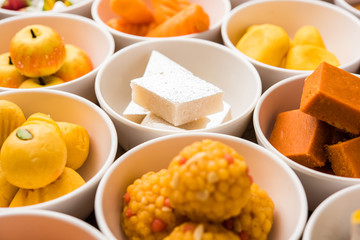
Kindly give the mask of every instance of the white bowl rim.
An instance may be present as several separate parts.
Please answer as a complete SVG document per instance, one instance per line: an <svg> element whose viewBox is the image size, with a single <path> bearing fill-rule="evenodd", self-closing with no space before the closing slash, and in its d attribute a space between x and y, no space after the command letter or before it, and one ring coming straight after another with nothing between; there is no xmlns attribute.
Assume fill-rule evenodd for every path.
<svg viewBox="0 0 360 240"><path fill-rule="evenodd" d="M49 94L56 95L67 98L76 100L87 106L91 108L99 114L104 120L109 129L111 140L111 144L110 151L106 160L103 165L95 175L88 180L85 184L74 190L64 195L52 200L45 202L32 205L25 206L19 207L14 208L0 207L0 215L8 211L12 211L18 209L22 211L30 209L39 209L43 208L45 209L53 207L51 206L56 206L64 200L69 199L81 192L86 192L90 188L98 184L101 179L107 170L112 164L116 157L118 145L118 138L115 127L112 121L108 115L98 106L94 103L84 98L72 93L66 92L60 90L46 89L19 89L19 91L10 91L0 92L0 98L5 95L18 95L24 93Z"/></svg>
<svg viewBox="0 0 360 240"><path fill-rule="evenodd" d="M224 44L228 46L233 46L237 51L236 52L241 55L247 58L251 63L255 65L260 66L265 69L269 69L273 71L279 71L285 73L294 75L295 74L302 74L312 72L311 70L299 70L289 69L278 67L263 63L250 57L239 51L236 48L229 38L228 39L227 31L229 20L240 11L248 7L258 4L265 3L269 3L274 2L272 3L283 2L289 2L286 0L252 0L243 3L233 8L231 12L226 17L221 27L221 34ZM296 0L295 0L291 0L291 2L305 3L305 4L322 6L331 10L342 13L342 14L350 19L356 24L360 26L360 22L358 18L344 9L339 7L334 4L329 3L325 1ZM358 58L350 62L342 64L338 67L342 68L346 68L345 69L359 61L360 54Z"/></svg>
<svg viewBox="0 0 360 240"><path fill-rule="evenodd" d="M115 43L114 39L110 33L104 29L97 23L90 19L86 17L74 14L57 12L52 12L50 13L46 12L39 15L39 14L31 12L31 13L24 15L13 16L1 19L0 23L0 27L10 22L16 21L20 21L33 18L37 19L52 18L59 19L60 22L62 18L69 19L84 23L92 26L98 30L104 35L107 40L107 43L109 50L107 54L107 59L114 53L115 49ZM61 83L62 86L70 85L74 82L82 81L90 75L94 74L96 75L99 70L104 63L103 62L86 74L80 77L67 82ZM15 88L1 87L0 85L0 91L17 90L19 88ZM42 88L49 89L57 89L60 85L55 85L51 86L42 87Z"/></svg>
<svg viewBox="0 0 360 240"><path fill-rule="evenodd" d="M127 126L149 132L156 130L159 133L175 133L180 132L176 130L164 129L159 129L141 125L131 121L122 116L122 114L115 111L108 104L104 99L100 90L100 86L101 78L105 69L108 64L115 59L124 52L130 51L134 48L140 47L144 45L150 45L157 42L185 42L199 44L204 44L218 49L232 55L242 61L245 66L254 74L255 78L253 81L255 85L256 90L256 94L252 102L243 113L222 124L210 128L206 128L207 131L219 129L235 123L237 121L246 117L253 112L257 102L261 96L262 90L262 85L260 76L257 71L255 67L247 60L242 56L236 54L230 49L225 46L206 40L194 38L176 38L170 39L161 38L147 41L138 42L125 47L119 50L115 53L103 63L104 67L100 68L95 80L95 92L100 105L106 112L114 118ZM198 129L194 130L187 130L185 131L196 132L204 131L204 129Z"/></svg>
<svg viewBox="0 0 360 240"><path fill-rule="evenodd" d="M351 194L351 193L360 191L360 184L356 184L356 185L349 186L338 191L334 193L321 202L313 212L310 216L304 230L303 237L303 239L311 239L311 232L313 232L313 228L315 223L320 216L322 212L326 209L328 205L335 202L343 197L343 196Z"/></svg>
<svg viewBox="0 0 360 240"><path fill-rule="evenodd" d="M43 14L52 13L50 14L57 13L66 13L72 11L70 10L78 9L85 5L92 4L93 0L82 0L82 1L67 7L55 10L41 11L32 12L22 11L12 10L1 8L0 7L0 12L2 12L5 14L15 16L20 16L30 14L35 14L33 13L39 14Z"/></svg>
<svg viewBox="0 0 360 240"><path fill-rule="evenodd" d="M254 110L253 117L253 123L255 132L257 137L260 138L261 143L268 149L273 152L286 162L290 167L304 174L320 179L334 181L340 181L345 182L351 184L356 184L360 183L360 178L354 178L338 176L325 173L306 167L288 158L283 155L275 148L271 145L261 129L259 121L259 114L261 106L267 97L269 95L278 88L289 83L298 81L300 79L304 79L310 74L305 73L286 78L276 83L270 87L263 93L258 102Z"/></svg>
<svg viewBox="0 0 360 240"><path fill-rule="evenodd" d="M70 215L63 213L49 210L41 209L26 209L26 210L14 208L10 211L0 213L0 219L9 217L26 216L32 216L41 217L58 220L62 222L65 222L71 225L81 229L89 233L93 236L98 238L99 239L104 239L104 237L103 233L92 225L80 219Z"/></svg>
<svg viewBox="0 0 360 240"><path fill-rule="evenodd" d="M285 169L287 169L290 176L293 180L295 184L298 189L301 196L300 202L301 206L298 207L305 209L304 210L299 218L299 222L291 237L288 239L299 239L302 234L307 221L308 215L308 205L306 196L304 188L300 180L294 171L277 156L272 152L257 144L245 139L229 135L218 133L195 132L191 133L181 133L163 136L150 140L140 144L129 150L120 156L108 170L100 181L95 197L95 215L99 229L108 237L115 238L115 237L109 228L106 222L104 214L102 210L103 201L102 196L104 193L106 183L113 173L117 167L122 164L123 160L132 155L141 149L141 148L171 139L179 138L183 138L195 136L200 136L204 138L209 138L216 137L238 141L247 146L253 148L257 150L265 153L271 157L275 162Z"/></svg>
<svg viewBox="0 0 360 240"><path fill-rule="evenodd" d="M357 9L350 4L349 3L348 1L344 0L334 0L335 5L337 5L341 7L342 7L348 11L349 11L353 14L358 17L360 17L360 10Z"/></svg>
<svg viewBox="0 0 360 240"><path fill-rule="evenodd" d="M114 29L109 26L101 19L97 13L98 7L100 3L101 0L95 0L92 4L91 11L92 18L99 24L103 27L105 27L109 32L115 36L119 37L123 37L134 40L141 41L147 40L158 39L158 37L151 37L139 36L122 32ZM231 4L229 0L221 0L224 4L225 8L225 13L223 17L217 22L215 24L211 25L209 29L203 32L196 33L178 36L168 37L165 38L167 39L174 39L183 38L184 36L189 37L194 37L194 38L211 30L214 29L220 28L226 17L230 12L231 10Z"/></svg>

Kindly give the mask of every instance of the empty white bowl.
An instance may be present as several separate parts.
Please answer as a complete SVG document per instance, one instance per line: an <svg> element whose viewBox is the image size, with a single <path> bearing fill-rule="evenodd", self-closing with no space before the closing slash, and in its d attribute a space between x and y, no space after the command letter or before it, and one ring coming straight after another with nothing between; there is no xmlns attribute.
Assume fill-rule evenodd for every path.
<svg viewBox="0 0 360 240"><path fill-rule="evenodd" d="M89 56L93 64L93 70L86 74L76 79L58 85L45 87L46 88L65 91L79 95L94 102L96 101L94 86L95 77L102 63L112 55L115 49L114 40L109 32L105 30L91 19L77 15L60 13L45 13L43 14L28 14L4 19L0 21L0 53L4 53L9 52L11 39L19 30L26 26L33 24L42 24L50 27L57 31L63 38L65 43L73 44L83 49ZM0 92L11 90L18 90L13 88L0 87Z"/></svg>
<svg viewBox="0 0 360 240"><path fill-rule="evenodd" d="M189 2L198 4L202 6L209 16L210 20L210 25L209 30L199 33L184 35L187 37L204 39L219 42L222 40L220 31L222 23L227 15L231 9L231 5L229 0L214 0L210 1L206 0L189 0ZM117 16L110 8L110 0L94 0L91 11L92 17L97 23L112 34L115 40L116 50L118 50L124 47L137 42L149 40L153 39L152 37L148 37L138 36L121 32L110 27L105 23L110 19ZM185 36L179 36L177 37L169 37L172 38L181 38Z"/></svg>
<svg viewBox="0 0 360 240"><path fill-rule="evenodd" d="M258 143L273 152L291 167L295 172L297 174L303 185L307 196L309 206L309 210L313 210L325 199L332 194L346 187L360 183L360 178L350 178L337 176L323 172L308 168L284 156L271 145L269 140L277 115L282 112L299 108L304 81L308 74L295 76L283 80L275 84L263 93L254 111L253 120L256 137Z"/></svg>
<svg viewBox="0 0 360 240"><path fill-rule="evenodd" d="M44 13L46 14L51 13L49 14L56 13L66 13L78 15L90 18L91 16L91 8L93 1L94 0L81 0L81 1L65 8L58 9L49 11L38 11L34 13L38 14L42 14ZM34 12L19 11L11 10L0 8L0 19L1 19L14 16L21 16L29 14L33 14Z"/></svg>
<svg viewBox="0 0 360 240"><path fill-rule="evenodd" d="M275 83L285 78L304 73L309 71L286 69L265 64L247 56L238 50L235 46L248 27L255 24L274 24L283 28L292 40L296 31L304 25L310 25L314 26L319 30L327 49L331 52L336 55L340 62L340 68L350 72L355 72L360 67L360 45L358 44L360 40L360 22L356 17L347 11L325 1L305 0L252 0L239 5L230 12L222 26L221 32L224 44L235 52L247 58L257 69L261 77L264 91Z"/></svg>
<svg viewBox="0 0 360 240"><path fill-rule="evenodd" d="M69 215L53 211L43 210L23 210L21 211L13 211L0 214L0 235L2 239L10 239L14 240L33 239L42 240L51 239L53 240L70 239L105 240L106 238L97 228L79 219Z"/></svg>
<svg viewBox="0 0 360 240"><path fill-rule="evenodd" d="M18 105L22 110L26 118L32 114L38 112L50 115L53 120L58 121L62 121L79 124L87 130L90 140L89 154L83 166L76 171L82 176L86 183L80 187L73 191L56 199L41 203L22 207L8 208L4 207L0 208L0 215L18 209L19 211L28 210L36 210L40 209L57 211L71 215L79 218L84 219L90 215L94 208L94 203L95 193L99 182L104 173L108 169L115 159L118 145L116 131L112 121L102 109L93 103L77 95L61 91L46 89L32 90L6 91L0 93L0 99L10 101Z"/></svg>
<svg viewBox="0 0 360 240"><path fill-rule="evenodd" d="M155 139L142 144L130 150L117 159L101 180L96 194L95 207L95 214L98 225L101 231L110 239L114 239L123 240L127 239L122 231L120 223L120 218L122 206L122 198L128 185L145 173L166 168L172 159L180 150L196 141L200 141L204 139L210 139L219 141L235 149L239 154L243 156L248 165L250 174L255 182L265 190L272 199L275 205L273 226L268 239L271 240L278 240L299 239L302 233L307 219L308 209L304 190L299 180L294 172L278 157L274 154L260 146L247 140L223 134L209 133L185 133L183 134L171 135Z"/></svg>
<svg viewBox="0 0 360 240"><path fill-rule="evenodd" d="M253 110L261 94L261 83L260 78L255 68L243 57L236 54L228 48L219 44L209 41L191 38L180 38L176 39L160 39L136 43L120 50L104 63L96 78L95 85L95 90L98 101L101 107L109 114L115 125L119 138L119 143L125 151L141 143L154 138L179 132L175 130L159 129L144 126L131 121L123 116L123 112L131 100L131 92L130 81L135 78L143 76L144 71L152 51L156 50L189 70L195 75L211 83L224 91L223 99L231 106L232 115L232 119L215 127L197 130L188 130L191 131L202 131L223 133L238 136L242 135L251 119Z"/></svg>
<svg viewBox="0 0 360 240"><path fill-rule="evenodd" d="M320 204L311 215L306 225L303 236L303 240L326 240L351 239L351 215L355 210L360 209L360 203L358 200L360 197L360 185L358 184L343 189L331 195Z"/></svg>

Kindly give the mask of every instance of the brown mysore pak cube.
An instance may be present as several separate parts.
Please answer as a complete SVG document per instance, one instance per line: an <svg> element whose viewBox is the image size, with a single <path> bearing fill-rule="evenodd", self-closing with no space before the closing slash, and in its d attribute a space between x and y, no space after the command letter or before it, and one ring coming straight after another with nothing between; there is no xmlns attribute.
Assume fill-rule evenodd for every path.
<svg viewBox="0 0 360 240"><path fill-rule="evenodd" d="M324 166L326 161L326 157L324 145L328 142L331 130L331 126L311 116L296 109L278 114L273 130L270 137L269 142L280 152L287 157L298 163L311 168Z"/></svg>
<svg viewBox="0 0 360 240"><path fill-rule="evenodd" d="M341 176L350 177L360 178L360 136L352 139L332 145L327 146L328 157L335 175Z"/></svg>
<svg viewBox="0 0 360 240"><path fill-rule="evenodd" d="M335 127L356 135L360 133L360 78L348 72L324 62L317 67L313 73L306 78L301 99L300 110Z"/></svg>

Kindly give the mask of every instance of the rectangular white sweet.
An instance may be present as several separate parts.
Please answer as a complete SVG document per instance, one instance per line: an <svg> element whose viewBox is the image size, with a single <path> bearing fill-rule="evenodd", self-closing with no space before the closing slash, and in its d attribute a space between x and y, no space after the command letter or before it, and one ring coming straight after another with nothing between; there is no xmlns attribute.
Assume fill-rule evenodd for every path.
<svg viewBox="0 0 360 240"><path fill-rule="evenodd" d="M208 82L197 77L192 74L176 71L171 72L152 74L131 80L132 96L132 100L139 105L147 109L175 126L178 126L220 111L223 109L223 103L222 99L223 95L223 91L219 88Z"/></svg>
<svg viewBox="0 0 360 240"><path fill-rule="evenodd" d="M155 50L153 50L148 61L145 71L143 75L143 76L147 76L153 74L169 72L177 71L185 73L192 74L191 72L176 62L172 60L166 56Z"/></svg>
<svg viewBox="0 0 360 240"><path fill-rule="evenodd" d="M182 129L178 127L176 127L172 125L163 119L152 113L148 113L150 114L147 114L141 123L141 125L153 128L165 130L181 131Z"/></svg>
<svg viewBox="0 0 360 240"><path fill-rule="evenodd" d="M159 129L180 131L183 130L194 130L215 127L227 121L231 120L232 116L231 115L231 108L228 103L224 102L224 107L223 111L218 112L199 119L193 121L176 127L156 115L151 113L146 116L141 123L141 125Z"/></svg>
<svg viewBox="0 0 360 240"><path fill-rule="evenodd" d="M141 122L144 118L149 112L148 110L139 105L132 101L130 101L130 102L127 106L123 112L123 116L133 122L140 124Z"/></svg>

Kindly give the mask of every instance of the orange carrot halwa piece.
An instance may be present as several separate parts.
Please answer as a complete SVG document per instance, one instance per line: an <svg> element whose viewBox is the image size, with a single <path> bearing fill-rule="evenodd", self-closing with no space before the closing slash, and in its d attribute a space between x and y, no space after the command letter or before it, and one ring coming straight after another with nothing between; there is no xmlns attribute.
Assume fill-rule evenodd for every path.
<svg viewBox="0 0 360 240"><path fill-rule="evenodd" d="M191 4L188 0L152 0L153 9L155 21L158 25L159 24L165 21L179 12L186 7Z"/></svg>
<svg viewBox="0 0 360 240"><path fill-rule="evenodd" d="M116 30L129 34L131 34L139 36L145 36L152 27L154 24L155 23L150 23L138 24L130 23L125 20L121 18L110 18L106 23L107 25Z"/></svg>
<svg viewBox="0 0 360 240"><path fill-rule="evenodd" d="M148 23L154 20L154 16L152 11L146 4L143 0L110 0L110 7L113 12L117 14L125 20L131 23L137 23L135 24L144 23Z"/></svg>
<svg viewBox="0 0 360 240"><path fill-rule="evenodd" d="M153 29L148 32L147 37L165 37L178 36L190 34L205 31L209 29L210 21L208 14L204 10L200 5L196 4L191 4L179 12L175 15Z"/></svg>

